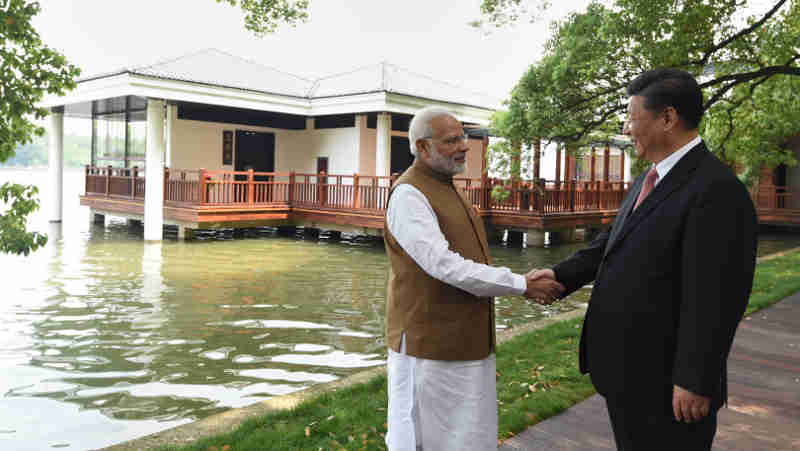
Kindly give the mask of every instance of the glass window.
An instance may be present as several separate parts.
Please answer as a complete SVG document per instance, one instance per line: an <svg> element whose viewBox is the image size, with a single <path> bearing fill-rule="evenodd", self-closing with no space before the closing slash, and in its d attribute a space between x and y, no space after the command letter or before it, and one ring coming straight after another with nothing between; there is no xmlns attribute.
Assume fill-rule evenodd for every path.
<svg viewBox="0 0 800 451"><path fill-rule="evenodd" d="M146 111L134 111L129 113L128 132L128 138L129 160L137 162L130 165L131 166L135 165L142 166L145 157L146 143L146 131L147 127L146 118ZM142 164L138 164L140 159Z"/></svg>
<svg viewBox="0 0 800 451"><path fill-rule="evenodd" d="M111 162L122 162L124 165L125 149L125 113L115 113L111 114L96 115L94 119L94 124L96 132L95 147L95 154L99 164L104 166L110 164L119 166Z"/></svg>

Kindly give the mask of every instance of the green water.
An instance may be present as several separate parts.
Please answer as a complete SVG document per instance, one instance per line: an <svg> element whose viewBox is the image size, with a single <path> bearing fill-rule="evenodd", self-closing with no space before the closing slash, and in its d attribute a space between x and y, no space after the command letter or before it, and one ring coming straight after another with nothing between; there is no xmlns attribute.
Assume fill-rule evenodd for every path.
<svg viewBox="0 0 800 451"><path fill-rule="evenodd" d="M83 181L81 172L66 172L65 177L65 215L63 224L49 224L47 204L31 221L31 227L50 234L50 244L28 257L0 255L3 278L0 312L0 391L0 443L11 449L44 449L69 445L69 449L90 449L117 443L223 411L340 378L384 362L383 319L388 263L382 246L369 243L294 238L267 233L239 239L183 242L169 239L159 244L144 244L141 229L129 228L123 220L110 219L105 227L90 224L88 208L78 206L77 197ZM515 297L497 298L497 328L501 329L577 307L589 297L587 288L548 309ZM545 249L491 248L495 263L520 272L558 262L583 246L578 244ZM0 183L9 179L40 185L44 199L48 196L46 171L0 171ZM800 245L800 238L784 237L761 240L770 251Z"/></svg>

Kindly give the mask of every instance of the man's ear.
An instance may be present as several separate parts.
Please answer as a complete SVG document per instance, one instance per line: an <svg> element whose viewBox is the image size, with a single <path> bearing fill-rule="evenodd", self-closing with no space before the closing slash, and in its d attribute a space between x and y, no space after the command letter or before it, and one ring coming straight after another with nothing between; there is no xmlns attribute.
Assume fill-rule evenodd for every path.
<svg viewBox="0 0 800 451"><path fill-rule="evenodd" d="M675 129L680 121L680 117L679 117L675 108L673 107L668 107L664 110L664 114L662 119L664 122L664 130L667 131Z"/></svg>
<svg viewBox="0 0 800 451"><path fill-rule="evenodd" d="M426 138L421 138L416 140L416 147L418 155L425 154L429 156L430 148L430 143Z"/></svg>

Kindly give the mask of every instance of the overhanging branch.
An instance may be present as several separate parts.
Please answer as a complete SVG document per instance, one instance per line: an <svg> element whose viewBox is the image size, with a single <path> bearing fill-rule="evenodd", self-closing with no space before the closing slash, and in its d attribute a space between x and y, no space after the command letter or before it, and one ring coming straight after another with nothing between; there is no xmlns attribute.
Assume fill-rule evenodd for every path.
<svg viewBox="0 0 800 451"><path fill-rule="evenodd" d="M717 44L707 51L701 61L690 61L690 64L696 64L701 66L705 66L712 55L719 50L727 46L732 42L756 30L774 15L786 2L786 0L781 0L760 19L747 28L742 30L730 37Z"/></svg>

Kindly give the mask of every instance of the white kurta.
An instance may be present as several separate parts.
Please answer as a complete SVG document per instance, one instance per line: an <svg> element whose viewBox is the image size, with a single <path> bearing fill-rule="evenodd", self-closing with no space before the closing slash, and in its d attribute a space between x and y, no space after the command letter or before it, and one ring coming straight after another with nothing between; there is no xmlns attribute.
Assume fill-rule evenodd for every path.
<svg viewBox="0 0 800 451"><path fill-rule="evenodd" d="M389 350L387 363L389 404L386 443L389 450L485 450L497 448L496 360L494 353L485 359L472 361L442 361L419 358L405 354L405 340L399 353ZM448 249L449 245L439 227L435 213L427 199L419 190L407 183L394 188L387 210L387 226L398 243L409 256L430 276L480 297L524 294L526 287L524 276L512 273L508 268L498 268L468 260Z"/></svg>

